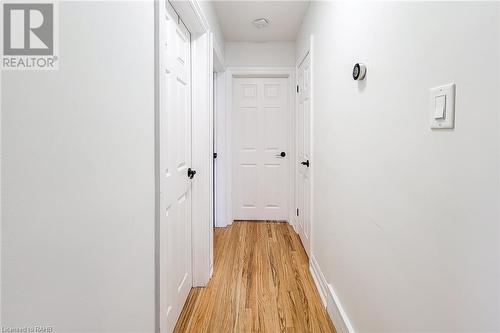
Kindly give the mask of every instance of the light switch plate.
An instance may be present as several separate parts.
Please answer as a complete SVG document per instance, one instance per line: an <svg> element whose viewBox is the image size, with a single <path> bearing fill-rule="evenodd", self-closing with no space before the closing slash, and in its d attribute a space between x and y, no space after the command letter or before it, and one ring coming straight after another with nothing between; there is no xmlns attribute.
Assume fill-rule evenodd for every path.
<svg viewBox="0 0 500 333"><path fill-rule="evenodd" d="M449 84L433 88L430 89L430 99L429 103L430 115L430 125L431 129L450 129L454 128L455 116L455 98L456 86L454 82ZM444 117L440 118L436 118L436 101L438 101L437 97L443 95L445 96Z"/></svg>

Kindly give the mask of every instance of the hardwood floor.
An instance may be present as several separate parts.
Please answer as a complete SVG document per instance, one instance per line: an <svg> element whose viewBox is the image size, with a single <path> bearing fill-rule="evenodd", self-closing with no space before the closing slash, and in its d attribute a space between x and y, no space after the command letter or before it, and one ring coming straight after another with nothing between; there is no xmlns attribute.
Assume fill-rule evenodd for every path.
<svg viewBox="0 0 500 333"><path fill-rule="evenodd" d="M176 326L175 332L212 332L216 333L237 332L336 332L322 304L308 268L308 258L298 236L288 223L268 222L234 222L231 226L215 229L215 257L213 277L206 288L192 288Z"/></svg>

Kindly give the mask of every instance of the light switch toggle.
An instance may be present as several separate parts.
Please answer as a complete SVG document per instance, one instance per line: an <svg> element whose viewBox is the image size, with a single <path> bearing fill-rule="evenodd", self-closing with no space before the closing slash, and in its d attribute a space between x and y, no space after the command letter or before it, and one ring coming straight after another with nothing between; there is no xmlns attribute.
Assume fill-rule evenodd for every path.
<svg viewBox="0 0 500 333"><path fill-rule="evenodd" d="M446 110L446 95L440 95L435 97L435 111L434 118L437 119L443 119L445 118Z"/></svg>
<svg viewBox="0 0 500 333"><path fill-rule="evenodd" d="M454 123L455 119L455 103L456 87L455 83L451 83L433 88L429 89L429 105L430 129L453 129L455 125Z"/></svg>

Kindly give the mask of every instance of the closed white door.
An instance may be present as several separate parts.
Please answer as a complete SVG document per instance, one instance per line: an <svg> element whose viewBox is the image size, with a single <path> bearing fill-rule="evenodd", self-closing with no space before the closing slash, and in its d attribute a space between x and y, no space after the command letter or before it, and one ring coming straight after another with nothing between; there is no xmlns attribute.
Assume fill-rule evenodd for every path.
<svg viewBox="0 0 500 333"><path fill-rule="evenodd" d="M297 169L297 205L298 209L297 214L297 227L300 238L308 255L310 251L311 211L311 181L310 176L311 154L311 144L310 140L311 128L311 118L310 107L311 103L310 96L311 89L310 72L310 59L308 54L297 69L298 84L297 111L297 161L296 165Z"/></svg>
<svg viewBox="0 0 500 333"><path fill-rule="evenodd" d="M192 285L191 232L191 180L188 176L188 170L191 166L191 130L190 33L179 19L168 1L161 1L159 8L159 92L160 98L159 102L160 192L160 266L159 287L160 309L160 332L172 332Z"/></svg>
<svg viewBox="0 0 500 333"><path fill-rule="evenodd" d="M288 78L234 78L233 83L233 216L237 220L287 220L288 195L289 191L289 146L288 142L289 124L288 90Z"/></svg>

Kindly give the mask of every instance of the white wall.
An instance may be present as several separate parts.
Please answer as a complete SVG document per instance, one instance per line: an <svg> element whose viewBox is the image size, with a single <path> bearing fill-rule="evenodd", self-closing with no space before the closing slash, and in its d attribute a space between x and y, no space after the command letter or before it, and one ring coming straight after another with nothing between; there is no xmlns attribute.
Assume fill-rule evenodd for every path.
<svg viewBox="0 0 500 333"><path fill-rule="evenodd" d="M205 17L210 27L211 32L214 34L214 49L217 54L222 62L224 62L225 46L224 36L220 27L217 15L212 1L205 0L197 1L198 5L199 4L203 14Z"/></svg>
<svg viewBox="0 0 500 333"><path fill-rule="evenodd" d="M295 42L226 42L225 51L225 61L227 67L295 67Z"/></svg>
<svg viewBox="0 0 500 333"><path fill-rule="evenodd" d="M154 279L154 231L155 215L154 164L154 2L68 2L60 2L60 71L4 72L2 76L2 264L2 326L50 325L57 332L153 332L155 322Z"/></svg>
<svg viewBox="0 0 500 333"><path fill-rule="evenodd" d="M314 33L314 156L312 162L315 169L314 198L313 253L326 277L333 287L357 332L460 331L498 331L500 307L499 190L499 20L499 3L437 3L423 2L385 3L312 2L302 27L297 46L298 54L304 49L310 33ZM457 87L455 131L431 131L429 127L428 88L455 81ZM366 63L368 69L366 81L358 84L351 77L352 66L358 61Z"/></svg>

